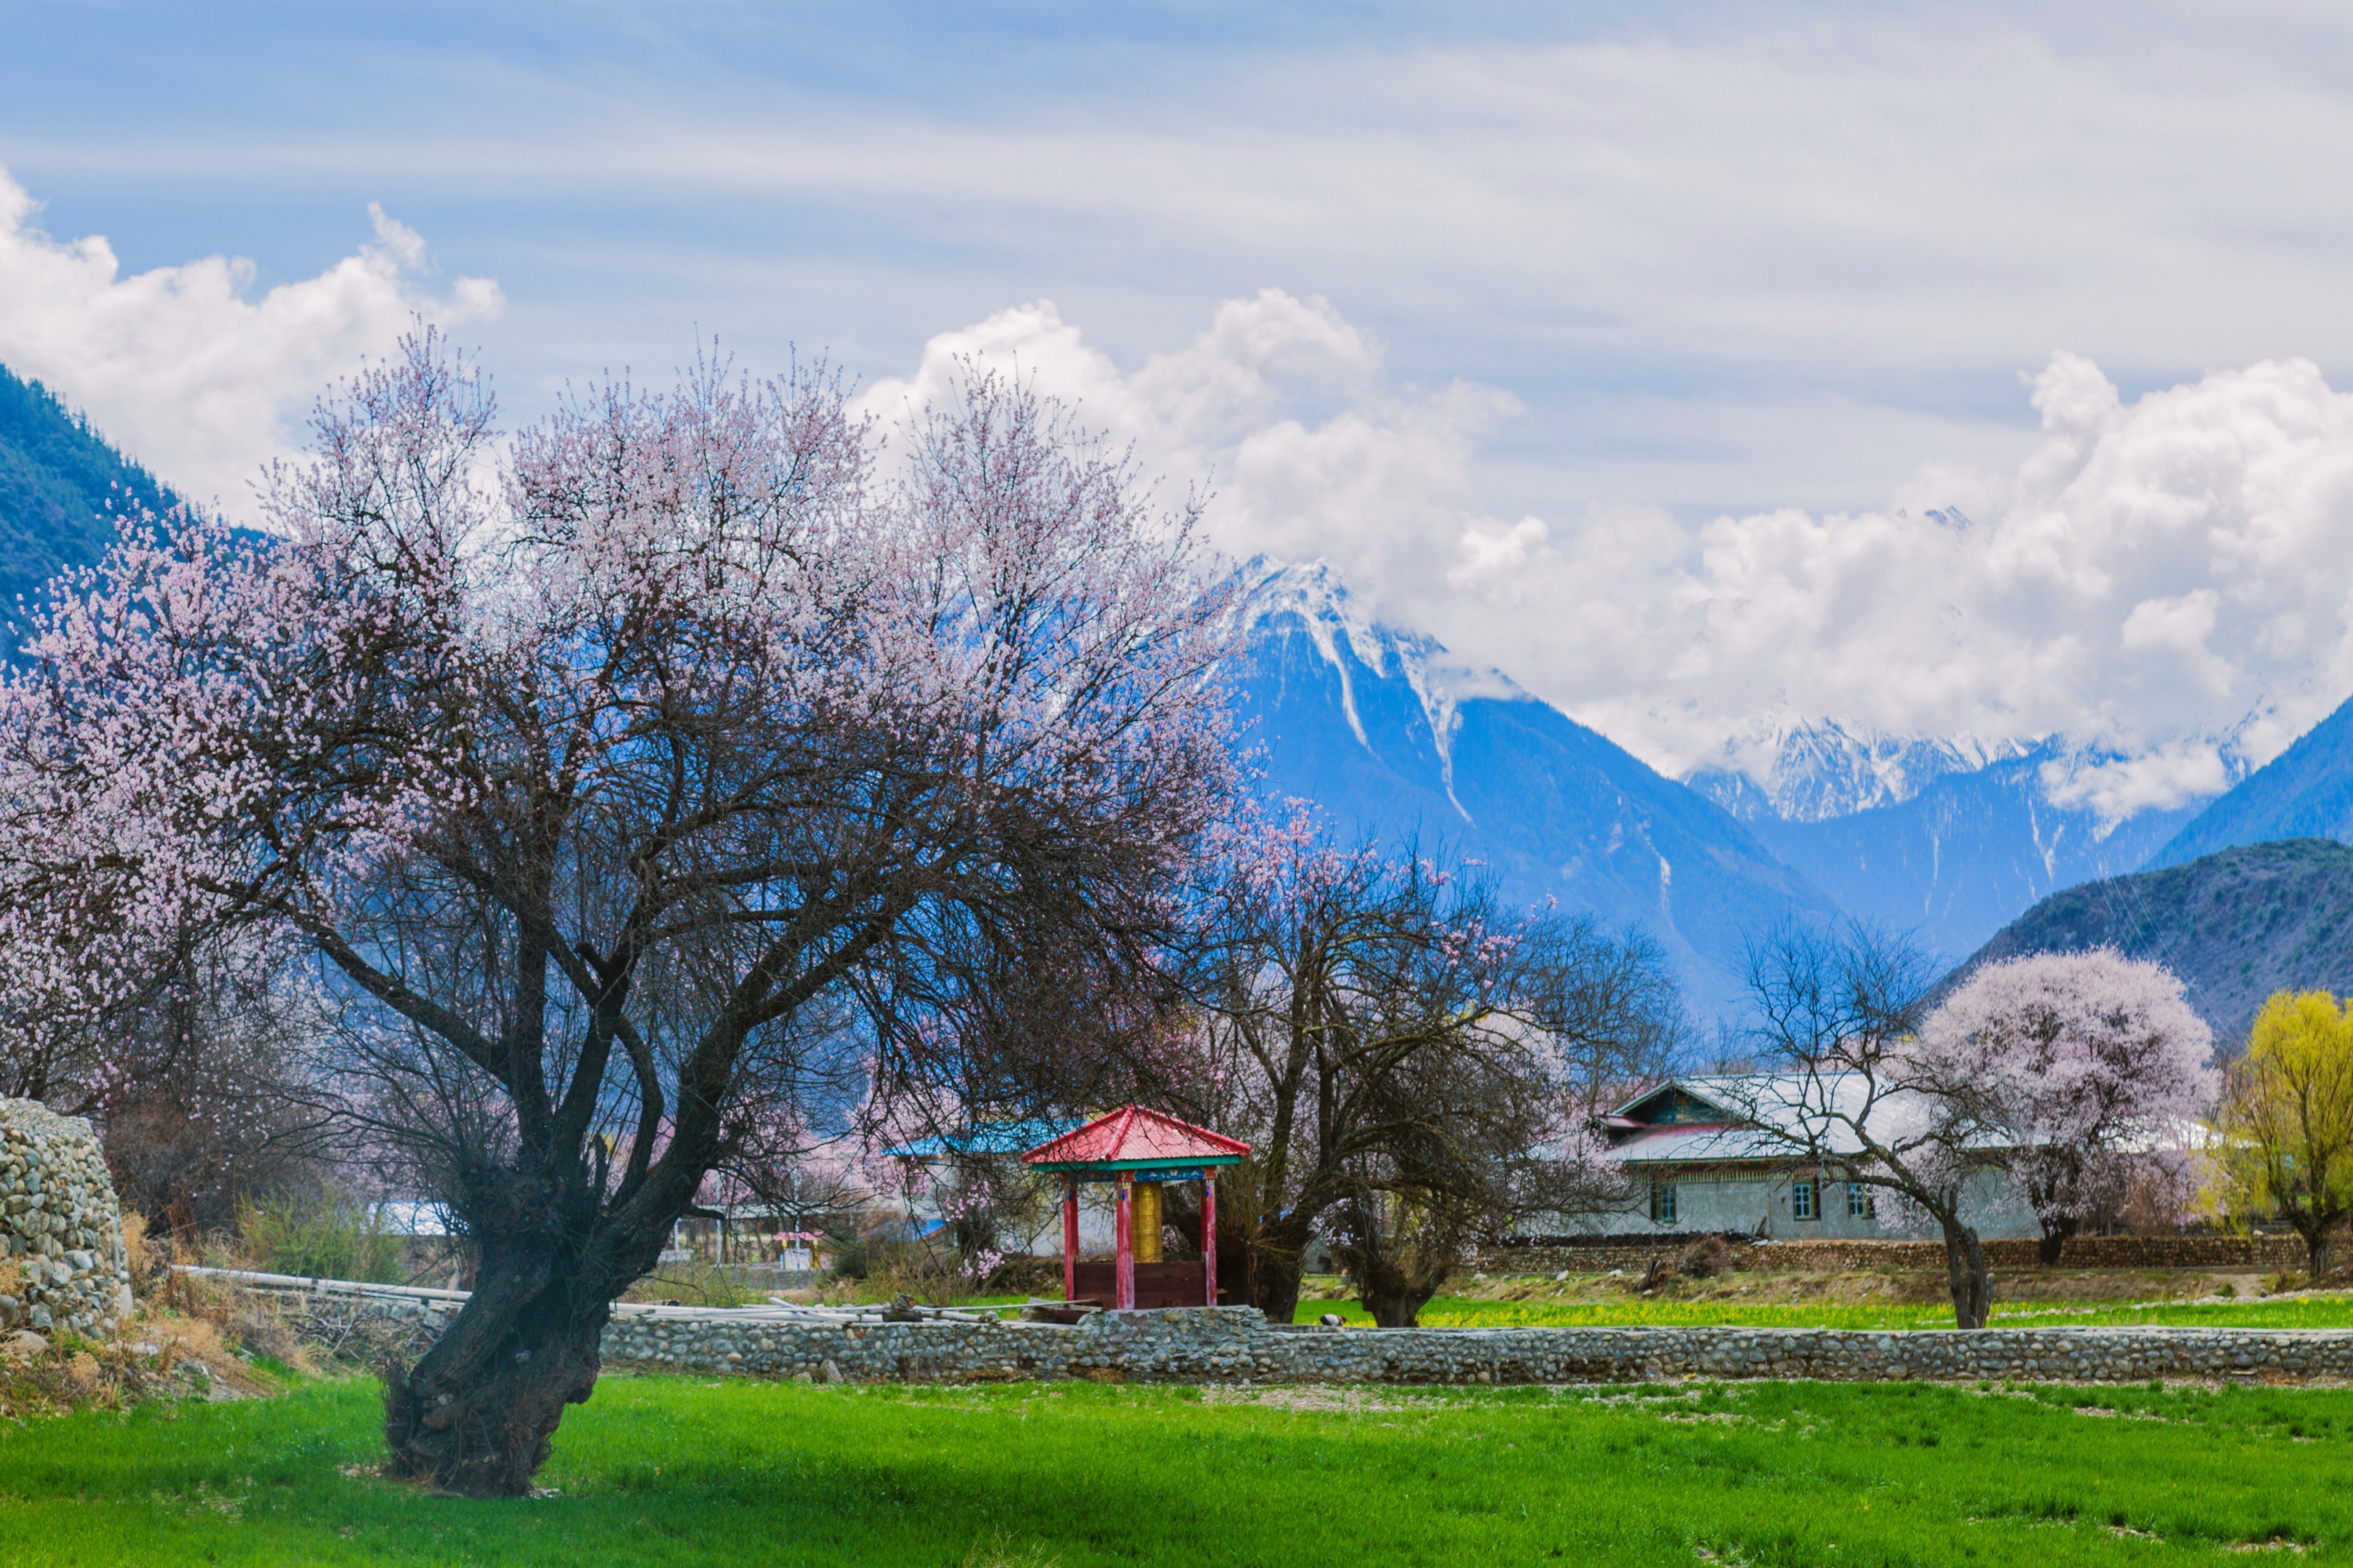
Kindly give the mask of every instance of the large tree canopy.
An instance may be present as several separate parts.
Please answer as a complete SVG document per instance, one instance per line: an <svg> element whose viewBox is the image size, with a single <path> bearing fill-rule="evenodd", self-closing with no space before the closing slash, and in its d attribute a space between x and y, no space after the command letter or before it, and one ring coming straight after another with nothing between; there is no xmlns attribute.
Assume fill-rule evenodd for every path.
<svg viewBox="0 0 2353 1568"><path fill-rule="evenodd" d="M852 1037L872 1073L980 1094L1036 1079L1089 998L1109 1008L1173 917L1170 880L1229 784L1212 603L1193 574L1192 512L1155 512L1127 470L1021 386L982 375L884 443L822 373L754 384L702 364L668 393L600 385L502 444L481 376L426 331L320 410L312 462L268 476L266 540L197 520L125 542L50 615L0 696L8 819L0 827L0 980L27 1037L97 1038L91 1002L137 994L160 956L234 930L308 957L343 1007L330 1088L370 1145L448 1201L482 1249L479 1289L436 1347L387 1389L396 1466L469 1492L527 1489L565 1404L588 1396L608 1304L649 1267L707 1172L787 1114L814 1037Z"/></svg>
<svg viewBox="0 0 2353 1568"><path fill-rule="evenodd" d="M2008 1169L2044 1231L2043 1262L2057 1263L2066 1238L2088 1226L2115 1220L2137 1196L2154 1202L2177 1220L2195 1191L2189 1161L2199 1119L2209 1111L2217 1091L2211 1030L2188 1005L2182 982L2164 967L2104 948L2084 952L2025 956L1981 967L1926 1020L1921 1047L1948 1079L1976 1087L2005 1136Z"/></svg>
<svg viewBox="0 0 2353 1568"><path fill-rule="evenodd" d="M1244 1248L1243 1291L1277 1323L1292 1321L1307 1246L1321 1229L1378 1322L1407 1326L1452 1268L1465 1242L1519 1215L1589 1214L1627 1201L1622 1171L1592 1145L1587 1123L1603 1094L1662 1066L1682 1025L1679 999L1657 946L1640 932L1608 933L1588 920L1504 907L1488 885L1413 853L1393 859L1369 846L1343 847L1303 808L1284 821L1240 820L1204 866L1188 963L1187 1028L1143 1072L1143 1090L1254 1145L1249 1158L1219 1179L1219 1211Z"/></svg>
<svg viewBox="0 0 2353 1568"><path fill-rule="evenodd" d="M2273 994L2254 1019L2247 1052L2231 1066L2216 1136L2209 1151L2216 1201L2243 1217L2267 1212L2287 1222L2306 1243L2310 1272L2316 1280L2325 1272L2332 1234L2353 1212L2353 1014L2327 991Z"/></svg>

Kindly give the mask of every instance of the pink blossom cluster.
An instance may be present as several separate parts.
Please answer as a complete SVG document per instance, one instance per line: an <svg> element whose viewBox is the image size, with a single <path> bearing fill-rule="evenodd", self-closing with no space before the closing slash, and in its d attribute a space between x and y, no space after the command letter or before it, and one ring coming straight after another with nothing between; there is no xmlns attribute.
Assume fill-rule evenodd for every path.
<svg viewBox="0 0 2353 1568"><path fill-rule="evenodd" d="M2187 1003L2181 980L2161 966L2104 950L2034 955L1985 965L1969 977L1924 1024L1916 1047L1921 1067L1938 1083L1966 1086L1992 1140L2008 1145L2007 1165L2019 1190L2047 1226L2074 1226L2116 1216L2136 1197L2158 1217L2179 1220L2195 1194L2189 1169L2200 1117L2210 1113L2219 1089L2211 1031Z"/></svg>

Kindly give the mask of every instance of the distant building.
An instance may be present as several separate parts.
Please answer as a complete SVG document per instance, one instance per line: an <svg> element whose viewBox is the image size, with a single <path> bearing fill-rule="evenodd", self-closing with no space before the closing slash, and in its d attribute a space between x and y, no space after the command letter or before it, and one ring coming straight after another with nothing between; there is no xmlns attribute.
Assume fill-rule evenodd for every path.
<svg viewBox="0 0 2353 1568"><path fill-rule="evenodd" d="M1792 1160L1787 1140L1770 1130L1774 1123L1795 1129L1794 1092L1775 1092L1797 1080L1770 1075L1676 1078L1636 1096L1601 1119L1609 1152L1631 1177L1636 1199L1631 1209L1566 1224L1567 1232L1609 1235L1736 1233L1778 1239L1897 1239L1934 1237L1933 1229L1905 1228L1880 1212L1889 1194L1883 1189L1844 1180L1843 1173ZM1989 1167L1968 1177L1969 1216L1981 1237L2039 1237L2040 1226L2002 1172ZM1857 1092L1860 1081L1823 1080L1832 1093ZM1860 1150L1850 1132L1843 1148Z"/></svg>

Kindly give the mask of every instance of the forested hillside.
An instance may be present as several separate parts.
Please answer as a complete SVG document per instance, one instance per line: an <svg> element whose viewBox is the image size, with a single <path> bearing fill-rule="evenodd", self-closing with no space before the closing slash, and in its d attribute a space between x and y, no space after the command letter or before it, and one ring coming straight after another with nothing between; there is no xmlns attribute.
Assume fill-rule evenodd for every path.
<svg viewBox="0 0 2353 1568"><path fill-rule="evenodd" d="M2327 839L2304 838L2237 847L2181 866L2088 883L2048 897L1993 937L1954 977L1989 961L2031 953L2115 946L2128 956L2159 961L2184 979L2190 1002L2223 1040L2242 1038L2261 1003L2277 989L2353 990L2353 848Z"/></svg>
<svg viewBox="0 0 2353 1568"><path fill-rule="evenodd" d="M121 509L129 501L161 512L176 501L148 471L128 460L40 384L26 382L0 366L0 618L13 619L17 597L30 598L59 570L96 563L112 536L115 524L108 502Z"/></svg>

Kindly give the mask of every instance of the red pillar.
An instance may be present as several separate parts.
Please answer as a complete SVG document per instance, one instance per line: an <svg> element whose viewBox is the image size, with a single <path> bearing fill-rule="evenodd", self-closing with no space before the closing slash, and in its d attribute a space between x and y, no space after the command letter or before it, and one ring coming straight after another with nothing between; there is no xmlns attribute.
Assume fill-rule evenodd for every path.
<svg viewBox="0 0 2353 1568"><path fill-rule="evenodd" d="M1117 1179L1114 1306L1120 1310L1132 1310L1134 1306L1134 1265L1133 1243L1133 1178L1129 1173L1121 1172Z"/></svg>
<svg viewBox="0 0 2353 1568"><path fill-rule="evenodd" d="M1062 1212L1063 1228L1063 1257L1066 1301L1075 1300L1075 1268L1079 1251L1078 1179L1073 1175L1066 1178Z"/></svg>
<svg viewBox="0 0 2353 1568"><path fill-rule="evenodd" d="M1201 1211L1201 1245L1206 1289L1205 1305L1211 1307L1218 1305L1215 1173L1213 1169L1204 1175Z"/></svg>

